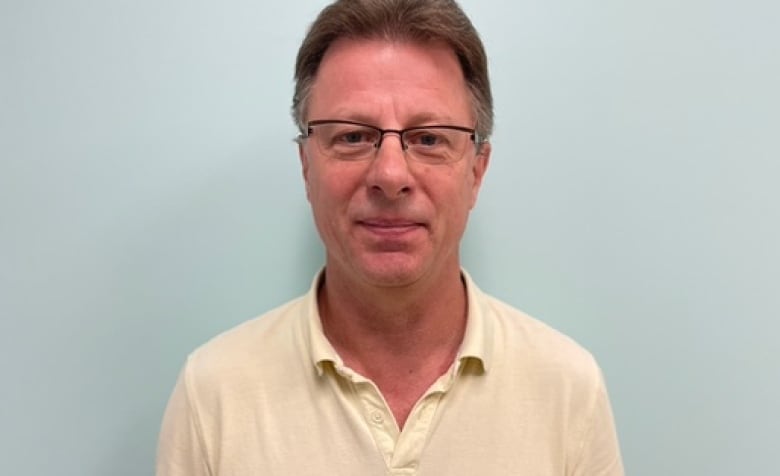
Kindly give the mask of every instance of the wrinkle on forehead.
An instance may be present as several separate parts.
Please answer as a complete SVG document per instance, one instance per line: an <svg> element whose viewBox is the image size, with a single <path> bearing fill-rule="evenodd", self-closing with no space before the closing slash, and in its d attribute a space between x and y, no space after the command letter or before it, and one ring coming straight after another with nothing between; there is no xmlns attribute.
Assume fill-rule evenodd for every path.
<svg viewBox="0 0 780 476"><path fill-rule="evenodd" d="M309 105L310 119L338 118L397 128L436 122L453 123L469 126L473 125L474 115L471 107L470 98L459 62L453 50L444 43L416 43L381 40L369 40L339 39L327 50L315 79Z"/></svg>

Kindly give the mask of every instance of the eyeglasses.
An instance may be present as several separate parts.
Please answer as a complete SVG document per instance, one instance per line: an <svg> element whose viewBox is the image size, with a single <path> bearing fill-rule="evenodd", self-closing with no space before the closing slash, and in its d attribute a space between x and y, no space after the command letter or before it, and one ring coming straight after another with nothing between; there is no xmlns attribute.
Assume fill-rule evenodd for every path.
<svg viewBox="0 0 780 476"><path fill-rule="evenodd" d="M349 161L359 161L372 158L381 146L385 135L389 133L398 135L402 149L410 159L429 164L446 164L461 160L470 142L478 146L482 142L474 129L460 126L448 125L433 125L413 127L399 130L395 129L381 129L377 127L357 122L342 120L316 120L308 122L306 132L299 135L299 140L310 139L323 155L340 160Z"/></svg>

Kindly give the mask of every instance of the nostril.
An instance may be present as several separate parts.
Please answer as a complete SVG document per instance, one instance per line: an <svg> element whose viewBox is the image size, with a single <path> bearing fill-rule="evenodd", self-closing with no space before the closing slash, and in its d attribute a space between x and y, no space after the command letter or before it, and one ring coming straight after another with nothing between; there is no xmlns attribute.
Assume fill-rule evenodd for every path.
<svg viewBox="0 0 780 476"><path fill-rule="evenodd" d="M412 187L406 185L396 188L389 188L378 185L371 185L369 188L369 196L373 199L383 202L391 202L406 198L412 194Z"/></svg>

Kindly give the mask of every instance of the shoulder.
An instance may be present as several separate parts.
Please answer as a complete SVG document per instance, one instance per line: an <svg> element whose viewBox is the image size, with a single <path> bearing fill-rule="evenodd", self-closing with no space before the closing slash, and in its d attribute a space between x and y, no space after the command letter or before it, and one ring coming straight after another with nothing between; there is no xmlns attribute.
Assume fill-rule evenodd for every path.
<svg viewBox="0 0 780 476"><path fill-rule="evenodd" d="M270 377L279 366L278 362L288 362L302 351L295 343L301 336L300 326L305 314L305 297L299 297L261 315L245 322L216 336L192 352L187 359L184 371L186 381L192 390L215 389L240 385L245 381L257 381L257 377L266 374Z"/></svg>
<svg viewBox="0 0 780 476"><path fill-rule="evenodd" d="M538 319L490 295L480 293L479 302L484 317L492 328L494 347L494 360L498 363L502 361L508 365L563 382L591 386L601 386L601 371L592 354L572 338Z"/></svg>

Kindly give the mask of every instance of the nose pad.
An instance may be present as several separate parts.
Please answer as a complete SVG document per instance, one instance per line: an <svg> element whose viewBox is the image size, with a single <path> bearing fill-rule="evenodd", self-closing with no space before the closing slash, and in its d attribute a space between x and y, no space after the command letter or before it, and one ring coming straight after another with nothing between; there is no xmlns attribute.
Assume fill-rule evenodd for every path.
<svg viewBox="0 0 780 476"><path fill-rule="evenodd" d="M405 152L409 148L404 141L402 136L399 131L387 130L382 132L378 141L374 146L378 151L381 147L385 137L385 135L389 133L397 136L401 147L401 150Z"/></svg>
<svg viewBox="0 0 780 476"><path fill-rule="evenodd" d="M405 154L405 148L400 135L396 131L392 131L398 138L401 150L390 148L381 149L383 134L376 146L376 154L367 174L366 179L370 189L387 199L396 199L406 195L411 189L412 179Z"/></svg>

